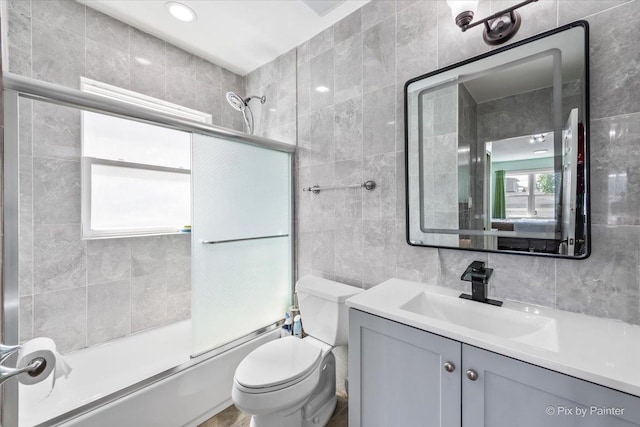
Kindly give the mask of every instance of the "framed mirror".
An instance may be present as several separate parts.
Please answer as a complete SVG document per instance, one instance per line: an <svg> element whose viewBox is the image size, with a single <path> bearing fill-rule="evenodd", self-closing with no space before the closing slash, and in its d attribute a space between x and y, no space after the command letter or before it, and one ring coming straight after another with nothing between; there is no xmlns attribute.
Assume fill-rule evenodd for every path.
<svg viewBox="0 0 640 427"><path fill-rule="evenodd" d="M589 112L588 23L579 21L410 80L405 85L405 138L407 209L407 241L411 245L574 258L587 258L590 252L589 201Z"/></svg>

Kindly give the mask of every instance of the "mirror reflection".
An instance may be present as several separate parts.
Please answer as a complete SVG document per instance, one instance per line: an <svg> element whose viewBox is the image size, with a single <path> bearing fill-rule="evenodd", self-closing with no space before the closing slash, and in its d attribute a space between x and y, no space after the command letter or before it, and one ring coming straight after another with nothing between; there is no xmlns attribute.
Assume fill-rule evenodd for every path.
<svg viewBox="0 0 640 427"><path fill-rule="evenodd" d="M586 24L576 23L496 52L409 81L405 87L407 120L406 132L408 227L409 244L478 250L503 251L573 257L588 257L587 214L587 141L586 136L588 75L586 49Z"/></svg>

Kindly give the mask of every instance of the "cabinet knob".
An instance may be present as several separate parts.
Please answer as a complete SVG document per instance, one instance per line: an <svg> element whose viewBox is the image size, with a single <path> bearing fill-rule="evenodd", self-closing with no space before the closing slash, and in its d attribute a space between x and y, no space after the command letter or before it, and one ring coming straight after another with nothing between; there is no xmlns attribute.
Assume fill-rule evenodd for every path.
<svg viewBox="0 0 640 427"><path fill-rule="evenodd" d="M470 369L466 371L467 378L472 381L476 381L478 379L478 375L477 372L471 369Z"/></svg>
<svg viewBox="0 0 640 427"><path fill-rule="evenodd" d="M446 362L444 365L445 370L450 373L455 371L455 364L451 362Z"/></svg>

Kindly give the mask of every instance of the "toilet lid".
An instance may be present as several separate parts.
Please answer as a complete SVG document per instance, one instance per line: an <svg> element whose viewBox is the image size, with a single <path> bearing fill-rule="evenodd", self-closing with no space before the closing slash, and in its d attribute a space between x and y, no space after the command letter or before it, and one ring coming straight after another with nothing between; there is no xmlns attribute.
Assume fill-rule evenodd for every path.
<svg viewBox="0 0 640 427"><path fill-rule="evenodd" d="M235 379L241 385L248 388L268 388L296 381L305 377L318 365L322 356L321 349L298 338L290 336L272 341L261 346L245 357L236 370Z"/></svg>

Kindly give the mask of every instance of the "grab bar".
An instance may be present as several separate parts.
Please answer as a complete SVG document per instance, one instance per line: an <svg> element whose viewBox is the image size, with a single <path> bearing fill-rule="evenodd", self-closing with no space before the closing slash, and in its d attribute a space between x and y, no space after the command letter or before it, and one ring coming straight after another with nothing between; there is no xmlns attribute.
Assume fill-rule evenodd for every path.
<svg viewBox="0 0 640 427"><path fill-rule="evenodd" d="M216 241L208 240L202 240L201 243L204 244L219 244L224 243L237 242L253 240L268 239L272 238L287 237L290 235L288 234L281 234L279 235L274 235L255 237L235 239L221 240Z"/></svg>
<svg viewBox="0 0 640 427"><path fill-rule="evenodd" d="M303 191L309 191L315 194L319 194L320 191L332 189L353 188L362 187L368 190L372 190L376 188L376 184L375 181L369 180L361 184L357 184L337 186L333 186L321 187L317 185L311 187L303 188Z"/></svg>

